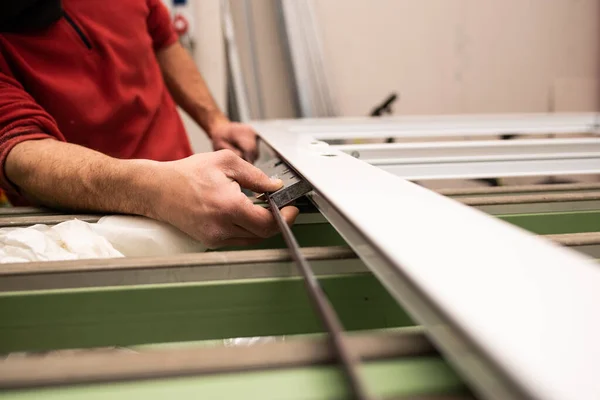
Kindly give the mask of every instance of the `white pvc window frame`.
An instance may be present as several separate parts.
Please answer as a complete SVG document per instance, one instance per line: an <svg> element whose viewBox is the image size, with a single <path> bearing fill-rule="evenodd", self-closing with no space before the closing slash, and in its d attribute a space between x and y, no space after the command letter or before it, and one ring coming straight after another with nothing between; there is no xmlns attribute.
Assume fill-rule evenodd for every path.
<svg viewBox="0 0 600 400"><path fill-rule="evenodd" d="M594 260L412 183L333 148L324 139L347 139L358 133L381 137L404 130L406 119L391 121L376 121L365 119L256 122L254 126L263 140L285 161L313 186L312 200L389 291L427 330L444 354L471 383L476 391L487 398L600 399L600 319L597 314L600 303L600 268ZM587 132L596 125L597 114L579 116L541 115L512 117L508 116L454 118L462 124L460 130L447 125L448 117L425 119L408 127L408 131L419 125L421 133L440 136L440 126L449 134L463 134L467 125L490 134L519 133L521 128L548 134L548 127L571 133L575 127Z"/></svg>

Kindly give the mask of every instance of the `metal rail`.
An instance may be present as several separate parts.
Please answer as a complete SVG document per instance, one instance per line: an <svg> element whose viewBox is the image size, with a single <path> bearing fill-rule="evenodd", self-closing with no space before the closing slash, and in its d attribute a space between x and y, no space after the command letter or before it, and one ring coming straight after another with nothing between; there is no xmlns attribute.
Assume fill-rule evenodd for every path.
<svg viewBox="0 0 600 400"><path fill-rule="evenodd" d="M433 189L438 193L449 197L460 196L489 195L510 194L517 195L526 193L555 192L567 191L574 192L596 191L600 189L600 183L591 182L589 183L558 184L543 184L523 185L492 187L455 188Z"/></svg>
<svg viewBox="0 0 600 400"><path fill-rule="evenodd" d="M596 192L580 193L525 194L501 196L489 196L465 197L454 199L466 205L473 206L496 205L530 204L539 203L581 202L588 201L595 201L600 200L600 191Z"/></svg>
<svg viewBox="0 0 600 400"><path fill-rule="evenodd" d="M63 212L59 211L45 208L33 207L0 207L0 216L10 216L17 215L15 216L36 215L41 215L39 214L50 215L60 214Z"/></svg>
<svg viewBox="0 0 600 400"><path fill-rule="evenodd" d="M92 223L98 222L102 217L116 215L114 214L71 214L64 212L60 212L48 213L41 209L36 212L28 212L26 209L24 213L20 213L20 207L16 207L13 212L5 214L0 210L0 228L11 227L25 227L37 224L43 224L52 225L57 224L74 219L78 219L85 222ZM313 214L300 214L295 224L307 224L324 222L324 219L315 219Z"/></svg>
<svg viewBox="0 0 600 400"><path fill-rule="evenodd" d="M72 219L78 219L85 222L97 222L103 215L83 214L71 214L67 216L63 215L43 215L21 216L14 216L0 217L0 228L9 227L19 227L30 226L36 224L46 224L51 225L60 223Z"/></svg>
<svg viewBox="0 0 600 400"><path fill-rule="evenodd" d="M278 342L266 343L252 346L210 347L188 347L180 349L141 348L137 349L108 348L91 350L87 349L59 351L41 355L32 354L22 357L0 359L0 389L8 389L88 383L173 377L301 367L334 363L337 356L325 338L318 337ZM348 348L368 361L434 355L438 353L420 328L409 328L396 332L389 332L353 334L347 337Z"/></svg>
<svg viewBox="0 0 600 400"><path fill-rule="evenodd" d="M55 261L45 261L21 263L5 263L0 269L0 278L5 278L17 276L47 276L55 274L90 272L140 271L144 270L167 269L171 271L175 268L203 268L242 265L245 269L252 265L259 265L285 263L293 260L286 249L268 249L266 250L245 250L183 254L171 256L143 257L130 257L107 259L90 259ZM343 260L347 262L358 258L352 249L341 246L329 246L327 247L308 247L300 250L306 260L311 261L328 261ZM579 233L540 235L544 239L550 240L562 246L573 247L588 245L600 245L600 232L583 232ZM241 279L236 276L232 279ZM231 270L226 273L231 274Z"/></svg>
<svg viewBox="0 0 600 400"><path fill-rule="evenodd" d="M147 257L129 257L109 259L93 259L2 264L0 268L0 292L24 290L38 290L151 284L162 283L201 282L228 280L295 277L301 273L294 267L288 249L230 251L184 254L169 256ZM308 247L301 250L316 275L349 274L369 272L369 270L350 248L345 247L329 246L327 247ZM569 247L595 258L600 258L600 232L588 232L584 233L543 235L541 237L563 246Z"/></svg>
<svg viewBox="0 0 600 400"><path fill-rule="evenodd" d="M582 232L584 233L572 234L562 234L544 235L545 238L563 246L570 247L586 246L595 245L600 245L600 232Z"/></svg>
<svg viewBox="0 0 600 400"><path fill-rule="evenodd" d="M291 259L287 249L270 249L268 250L257 250L197 253L155 257L126 257L122 258L32 262L5 264L0 264L0 292L26 290L38 290L135 285L170 283L219 281L228 280L288 278L300 276ZM364 264L350 249L342 247L316 247L302 249L305 256L310 262L314 272L317 276L364 273L369 271Z"/></svg>
<svg viewBox="0 0 600 400"><path fill-rule="evenodd" d="M175 268L211 267L258 264L290 262L292 259L285 249L266 249L264 250L248 250L195 253L148 257L130 257L106 259L89 259L54 261L45 261L21 263L5 263L0 269L0 277L27 275L47 275L59 273L100 272L131 270L135 271L152 269ZM329 261L341 259L347 260L356 258L355 252L346 247L333 246L329 247L309 247L301 250L304 258L315 261Z"/></svg>
<svg viewBox="0 0 600 400"><path fill-rule="evenodd" d="M300 250L299 246L291 230L283 219L279 210L269 194L267 200L274 217L285 241L292 257L303 275L308 294L322 322L328 331L331 342L336 351L338 359L341 363L354 396L358 400L367 400L371 398L360 375L359 368L359 360L357 356L351 352L346 343L343 334L343 327L317 280L304 256Z"/></svg>

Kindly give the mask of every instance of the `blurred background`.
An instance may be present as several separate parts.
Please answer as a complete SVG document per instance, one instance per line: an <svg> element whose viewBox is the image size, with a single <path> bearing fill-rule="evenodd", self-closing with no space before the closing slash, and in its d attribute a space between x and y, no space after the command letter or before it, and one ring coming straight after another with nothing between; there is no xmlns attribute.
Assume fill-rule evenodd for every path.
<svg viewBox="0 0 600 400"><path fill-rule="evenodd" d="M330 116L347 117L368 115L394 93L398 96L390 110L393 115L588 111L600 111L600 2L596 0L427 0L302 0L298 1L274 0L163 0L171 9L175 25L180 31L182 41L192 53L219 104L232 114L254 120L259 119ZM184 115L186 125L196 151L209 151L209 144L201 130Z"/></svg>

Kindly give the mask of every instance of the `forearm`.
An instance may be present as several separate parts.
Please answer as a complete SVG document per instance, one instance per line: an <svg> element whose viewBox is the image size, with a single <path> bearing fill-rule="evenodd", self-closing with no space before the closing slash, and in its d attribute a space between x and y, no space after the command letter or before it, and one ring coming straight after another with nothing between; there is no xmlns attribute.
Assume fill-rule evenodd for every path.
<svg viewBox="0 0 600 400"><path fill-rule="evenodd" d="M92 150L79 146L49 139L26 141L15 146L8 155L4 168L8 179L17 186L25 197L36 204L63 209L133 214L153 216L152 197L156 190L152 178L156 162L143 160L121 160L112 158Z"/></svg>
<svg viewBox="0 0 600 400"><path fill-rule="evenodd" d="M166 48L161 50L157 54L157 58L165 80L168 89L177 104L189 115L210 135L216 125L220 123L228 121L227 117L221 112L210 92L207 85L190 55L178 42Z"/></svg>
<svg viewBox="0 0 600 400"><path fill-rule="evenodd" d="M4 170L8 178L21 190L24 195L39 204L65 209L144 215L170 224L212 248L229 245L237 246L255 243L262 238L270 237L278 232L277 224L269 211L255 204L240 191L240 187L249 189L257 193L274 192L282 186L281 180L273 180L257 168L247 163L230 151L220 151L193 155L184 159L170 162L159 162L143 160L118 160L79 146L50 139L24 141L12 148L5 162ZM285 207L280 211L287 223L291 225L299 212L295 207Z"/></svg>

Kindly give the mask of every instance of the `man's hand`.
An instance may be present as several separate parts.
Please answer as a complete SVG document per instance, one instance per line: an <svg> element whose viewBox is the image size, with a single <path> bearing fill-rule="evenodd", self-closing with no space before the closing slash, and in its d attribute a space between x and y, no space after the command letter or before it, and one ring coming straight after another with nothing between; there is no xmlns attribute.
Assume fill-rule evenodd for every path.
<svg viewBox="0 0 600 400"><path fill-rule="evenodd" d="M275 220L270 211L255 204L241 191L241 187L260 193L274 191L280 188L283 183L279 180L272 180L260 170L235 155L232 151L224 150L211 153L197 154L182 160L159 164L160 168L154 177L164 189L156 209L158 214L151 216L168 222L200 241L210 248L253 244L276 234L278 230ZM284 207L281 211L283 217L290 226L298 215L298 209L294 207Z"/></svg>
<svg viewBox="0 0 600 400"><path fill-rule="evenodd" d="M270 211L253 203L240 189L244 187L258 193L275 191L282 186L281 180L273 181L261 171L228 150L194 155L185 159L169 162L159 162L147 160L119 160L80 146L49 139L25 141L16 145L8 155L5 165L6 176L20 189L21 193L36 204L62 209L142 215L169 223L211 248L233 245L246 245L254 243L277 233L278 227ZM292 224L299 212L296 207L285 207L280 211L288 224Z"/></svg>
<svg viewBox="0 0 600 400"><path fill-rule="evenodd" d="M249 125L227 121L223 121L214 125L209 134L215 151L225 149L231 150L237 155L252 164L258 157L257 136L255 132Z"/></svg>

